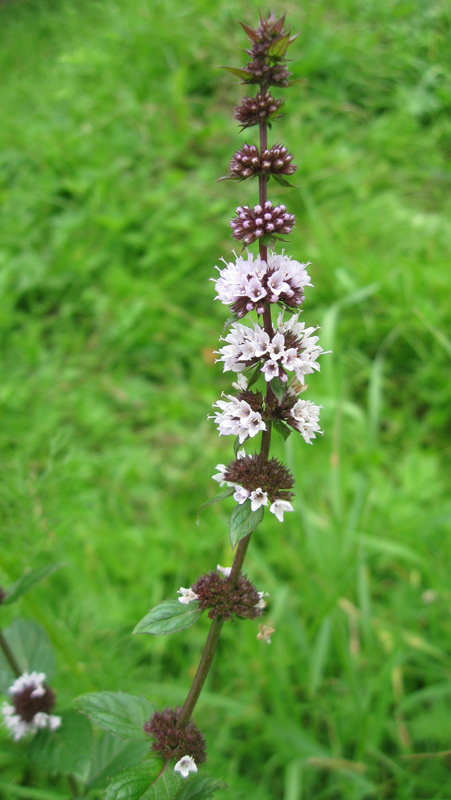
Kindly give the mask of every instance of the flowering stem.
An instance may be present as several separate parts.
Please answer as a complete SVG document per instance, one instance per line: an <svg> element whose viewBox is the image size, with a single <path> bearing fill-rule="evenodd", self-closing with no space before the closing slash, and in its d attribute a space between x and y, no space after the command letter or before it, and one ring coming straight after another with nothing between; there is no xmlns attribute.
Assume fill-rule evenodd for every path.
<svg viewBox="0 0 451 800"><path fill-rule="evenodd" d="M218 643L224 621L223 617L217 617L212 622L203 653L189 692L178 719L178 727L184 728L188 723L194 710L210 669ZM248 534L239 542L228 580L231 592L237 585L252 534ZM271 437L271 422L267 421L267 428L262 433L260 456L261 461L268 461L269 453ZM269 303L265 303L263 315L264 328L271 339L274 333ZM267 198L267 178L262 173L259 177L259 202L263 209ZM260 153L267 149L267 128L265 119L259 122L260 142ZM262 260L267 260L267 246L259 242L259 253ZM273 393L269 381L267 387L267 399ZM261 92L264 87L260 87Z"/></svg>
<svg viewBox="0 0 451 800"><path fill-rule="evenodd" d="M5 657L9 664L16 677L21 677L22 672L9 646L1 631L0 630L0 647L4 653Z"/></svg>

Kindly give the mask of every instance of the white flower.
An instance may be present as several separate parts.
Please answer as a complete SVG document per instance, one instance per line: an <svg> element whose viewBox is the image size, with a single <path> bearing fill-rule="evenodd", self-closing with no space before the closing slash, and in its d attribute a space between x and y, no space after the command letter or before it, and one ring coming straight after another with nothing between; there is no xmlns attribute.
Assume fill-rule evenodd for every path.
<svg viewBox="0 0 451 800"><path fill-rule="evenodd" d="M188 605L190 603L198 599L198 595L194 593L192 589L188 588L180 587L177 593L181 594L181 597L177 598L180 603Z"/></svg>
<svg viewBox="0 0 451 800"><path fill-rule="evenodd" d="M266 430L266 426L260 413L252 410L251 406L244 400L240 400L232 395L224 395L228 400L218 400L213 407L219 409L215 414L213 418L218 427L219 435L231 435L238 436L240 445L249 437L253 437L258 434L260 430ZM223 478L219 475L213 477L220 482ZM218 470L224 465L218 465Z"/></svg>
<svg viewBox="0 0 451 800"><path fill-rule="evenodd" d="M257 604L256 603L256 608L263 609L267 606L266 601L263 599L266 597L270 597L269 593L263 591L259 592L258 591L259 600Z"/></svg>
<svg viewBox="0 0 451 800"><path fill-rule="evenodd" d="M55 716L48 713L52 708L54 703L54 694L45 684L45 673L32 672L24 674L17 678L8 690L8 692L12 699L12 704L4 702L2 706L3 722L12 735L14 740L17 741L44 728L48 728L53 731L61 725L61 717ZM22 717L23 709L26 709L28 718L32 714L32 719Z"/></svg>
<svg viewBox="0 0 451 800"><path fill-rule="evenodd" d="M290 502L279 499L276 499L272 504L269 509L271 513L275 514L275 515L281 523L283 519L284 512L289 512L294 510Z"/></svg>
<svg viewBox="0 0 451 800"><path fill-rule="evenodd" d="M257 635L257 639L260 640L264 639L268 645L271 641L271 635L276 631L272 626L260 624L259 626L259 632Z"/></svg>
<svg viewBox="0 0 451 800"><path fill-rule="evenodd" d="M290 411L291 415L293 419L293 423L297 429L302 435L305 441L311 445L312 439L316 438L316 433L322 433L319 423L318 424L321 406L316 405L310 401L306 401L299 399Z"/></svg>
<svg viewBox="0 0 451 800"><path fill-rule="evenodd" d="M233 499L239 504L243 504L248 498L250 494L250 492L244 488L240 486L236 486L236 490L233 496Z"/></svg>
<svg viewBox="0 0 451 800"><path fill-rule="evenodd" d="M217 571L222 574L227 578L230 576L231 570L233 568L229 567L223 567L219 565L217 565Z"/></svg>
<svg viewBox="0 0 451 800"><path fill-rule="evenodd" d="M221 487L225 485L229 486L233 485L228 482L224 480L224 473L226 469L226 465L222 464L215 465L218 472L217 474L212 476L213 480L218 481L220 486Z"/></svg>
<svg viewBox="0 0 451 800"><path fill-rule="evenodd" d="M179 772L182 778L186 779L191 771L195 773L199 770L198 769L192 757L188 755L185 755L178 761L174 767L174 772Z"/></svg>
<svg viewBox="0 0 451 800"><path fill-rule="evenodd" d="M253 512L257 510L262 506L268 504L268 496L266 492L263 492L261 488L257 488L257 489L253 491L250 495L251 503L251 509Z"/></svg>
<svg viewBox="0 0 451 800"><path fill-rule="evenodd" d="M270 360L265 362L261 371L263 372L266 380L268 382L279 375L279 368L278 363Z"/></svg>

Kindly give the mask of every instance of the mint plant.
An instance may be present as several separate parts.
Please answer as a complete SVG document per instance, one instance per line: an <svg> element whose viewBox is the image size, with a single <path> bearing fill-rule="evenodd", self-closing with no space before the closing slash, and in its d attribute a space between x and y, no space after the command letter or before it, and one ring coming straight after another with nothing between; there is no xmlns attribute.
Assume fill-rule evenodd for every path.
<svg viewBox="0 0 451 800"><path fill-rule="evenodd" d="M270 93L292 85L287 65L286 51L295 38L285 27L285 17L263 16L255 29L242 25L250 41L247 64L243 68L225 67L247 87L256 87L256 96L246 95L233 112L242 130L258 128L259 142L244 144L230 160L228 174L219 180L258 181L258 197L255 205L239 205L230 223L233 238L243 247L217 267L219 275L213 279L218 300L231 309L217 357L225 372L237 373L231 392L215 402L212 418L220 435L234 437L234 458L227 464L218 464L213 478L221 490L210 503L233 497L235 504L230 521L229 537L234 555L232 567L216 567L174 592L174 598L162 602L146 614L134 629L137 634L164 635L189 628L205 611L212 625L195 675L183 707L157 709L146 698L106 691L83 695L77 700L78 709L105 732L95 753L82 765L72 765L64 737L69 729L74 751L81 732L63 717L53 715L55 697L39 664L23 672L8 641L0 634L0 645L15 679L9 688L11 702L3 705L4 722L15 739L35 736L35 752L46 753L50 770L67 772L74 796L101 787L108 763L109 780L105 800L181 800L211 798L224 784L219 780L205 776L201 768L207 757L207 742L191 718L211 667L223 625L235 617L257 621L264 617L267 593L255 587L242 570L253 531L263 522L265 509L283 523L285 513L293 512L294 478L282 462L269 454L273 430L285 439L296 430L309 445L320 431L320 408L302 396L307 387L305 377L319 369L318 357L323 353L314 328L299 320L306 287L312 286L307 263L300 263L279 246L295 225L295 217L284 206L268 199L268 187L274 182L286 187L297 168L287 148L280 143L268 144L268 133L284 102ZM2 597L9 603L51 570L26 577ZM257 639L270 643L274 627L258 621ZM118 753L111 744L111 736L133 746Z"/></svg>

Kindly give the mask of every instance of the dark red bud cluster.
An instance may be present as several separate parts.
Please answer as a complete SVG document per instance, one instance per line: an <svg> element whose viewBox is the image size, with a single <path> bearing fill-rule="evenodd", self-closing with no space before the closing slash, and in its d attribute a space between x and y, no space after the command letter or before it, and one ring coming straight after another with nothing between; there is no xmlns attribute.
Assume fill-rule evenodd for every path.
<svg viewBox="0 0 451 800"><path fill-rule="evenodd" d="M237 216L231 220L230 224L233 236L236 240L243 240L246 245L250 244L265 235L286 234L290 234L295 223L295 219L294 215L287 213L285 205L279 205L274 208L270 201L266 201L263 208L261 205L257 205L252 209L247 206L237 207Z"/></svg>
<svg viewBox="0 0 451 800"><path fill-rule="evenodd" d="M274 118L280 108L283 104L283 100L273 98L269 92L260 92L254 97L246 96L234 110L234 117L241 125L243 129L257 125L261 122Z"/></svg>
<svg viewBox="0 0 451 800"><path fill-rule="evenodd" d="M155 712L151 719L143 726L146 733L156 739L152 746L152 750L161 754L163 758L180 760L185 755L192 756L197 766L206 761L206 744L203 734L191 720L184 728L178 727L178 720L180 713L180 707L175 709L169 708Z"/></svg>
<svg viewBox="0 0 451 800"><path fill-rule="evenodd" d="M36 686L34 682L12 695L12 702L17 714L26 722L31 722L38 712L50 714L55 706L56 693L46 686L44 694L32 697L32 693L36 691Z"/></svg>
<svg viewBox="0 0 451 800"><path fill-rule="evenodd" d="M251 492L260 489L267 494L271 503L278 499L288 501L292 499L293 494L290 490L294 485L294 478L284 465L277 458L272 458L268 461L262 461L258 455L247 455L229 464L224 472L224 480L233 484L237 484Z"/></svg>
<svg viewBox="0 0 451 800"><path fill-rule="evenodd" d="M254 586L245 575L240 575L237 585L232 589L228 580L216 572L212 571L199 577L196 583L191 587L198 597L199 607L203 610L209 609L208 615L211 619L220 616L226 620L231 619L234 614L242 618L255 619L263 614L263 609L257 607L260 600L260 595Z"/></svg>
<svg viewBox="0 0 451 800"><path fill-rule="evenodd" d="M297 167L291 163L293 157L284 146L277 144L272 147L263 151L261 155L255 145L244 144L235 154L229 163L229 172L230 176L241 180L261 174L290 175L296 171Z"/></svg>

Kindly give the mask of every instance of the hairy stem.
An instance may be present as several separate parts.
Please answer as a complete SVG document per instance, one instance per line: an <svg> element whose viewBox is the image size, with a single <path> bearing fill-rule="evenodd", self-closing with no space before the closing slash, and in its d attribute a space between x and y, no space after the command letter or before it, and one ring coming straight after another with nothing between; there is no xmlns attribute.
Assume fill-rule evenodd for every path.
<svg viewBox="0 0 451 800"><path fill-rule="evenodd" d="M203 687L212 663L224 621L223 617L217 617L212 622L204 650L195 676L182 710L178 719L178 726L184 728L189 721Z"/></svg>
<svg viewBox="0 0 451 800"><path fill-rule="evenodd" d="M4 655L16 677L18 677L22 674L22 670L21 670L9 645L4 637L2 632L0 630L0 647L4 654Z"/></svg>

